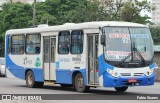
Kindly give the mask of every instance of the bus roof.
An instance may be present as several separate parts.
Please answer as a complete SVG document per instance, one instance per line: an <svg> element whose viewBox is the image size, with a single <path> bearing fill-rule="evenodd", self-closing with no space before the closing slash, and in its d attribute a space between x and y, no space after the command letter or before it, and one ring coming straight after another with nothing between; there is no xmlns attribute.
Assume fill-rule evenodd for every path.
<svg viewBox="0 0 160 103"><path fill-rule="evenodd" d="M42 26L34 28L29 28L17 29L13 29L6 31L6 35L17 34L15 35L19 34L32 33L47 32L57 31L70 30L85 29L95 29L100 27L109 26L121 26L136 27L146 27L148 26L136 23L127 22L117 21L99 21L95 22L91 22L77 23L76 24L74 23L67 23L62 25L50 26Z"/></svg>

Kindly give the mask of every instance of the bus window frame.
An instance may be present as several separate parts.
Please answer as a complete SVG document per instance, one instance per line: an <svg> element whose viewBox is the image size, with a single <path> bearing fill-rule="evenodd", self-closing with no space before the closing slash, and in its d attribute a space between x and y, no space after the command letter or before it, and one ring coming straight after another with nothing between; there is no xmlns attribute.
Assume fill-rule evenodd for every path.
<svg viewBox="0 0 160 103"><path fill-rule="evenodd" d="M25 53L25 38L26 38L25 34L18 34L16 35L10 35L9 38L11 40L8 41L9 43L8 47L9 46L10 46L9 49L9 53L12 55L24 55ZM19 54L12 53L12 45L16 45L14 44L12 44L12 37L15 36L23 36L24 38L23 51L23 53L17 53ZM18 45L20 44L15 44ZM20 45L22 45L21 43Z"/></svg>
<svg viewBox="0 0 160 103"><path fill-rule="evenodd" d="M58 50L57 48L58 52L57 50L58 54L63 55L65 55L70 54L70 50L71 40L71 34L69 30L64 30L66 31L59 31L58 35ZM69 39L70 39L68 43L69 43L68 52L69 53L60 53L59 50L59 46L60 42L59 41L60 41L60 37L59 36L61 32L68 32L69 36L68 34Z"/></svg>
<svg viewBox="0 0 160 103"><path fill-rule="evenodd" d="M70 40L70 53L73 54L83 54L83 52L84 48L83 48L84 46L84 31L81 29L77 30L72 30L71 33L70 37L71 35ZM81 31L82 33L83 37L82 40L83 38L82 44L83 42L82 48L83 50L82 51L81 53L72 53L72 33L76 31Z"/></svg>
<svg viewBox="0 0 160 103"><path fill-rule="evenodd" d="M11 54L11 35L8 35L8 39L7 37L8 43L7 41L8 45L7 44L8 48L7 53L10 54Z"/></svg>
<svg viewBox="0 0 160 103"><path fill-rule="evenodd" d="M31 33L29 34L30 33L26 34L25 45L25 54L30 55L34 55L42 53L41 52L41 33ZM40 43L33 43L33 46L35 44L39 44L40 46L40 52L38 53L27 53L27 45L31 45L29 44L27 44L27 36L29 35L40 35Z"/></svg>

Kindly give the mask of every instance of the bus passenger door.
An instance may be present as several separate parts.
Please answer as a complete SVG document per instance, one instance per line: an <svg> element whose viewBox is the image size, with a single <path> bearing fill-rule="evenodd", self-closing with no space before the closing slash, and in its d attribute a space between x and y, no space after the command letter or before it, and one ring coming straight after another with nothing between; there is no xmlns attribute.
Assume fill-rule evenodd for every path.
<svg viewBox="0 0 160 103"><path fill-rule="evenodd" d="M88 40L88 81L89 85L98 85L99 84L98 77L98 42L99 38L98 40L98 35L94 35L96 34L92 35L88 35L87 42Z"/></svg>
<svg viewBox="0 0 160 103"><path fill-rule="evenodd" d="M55 37L51 37L50 40L51 41L50 44L50 80L56 80L56 67L55 63L56 49L56 38Z"/></svg>
<svg viewBox="0 0 160 103"><path fill-rule="evenodd" d="M44 76L44 80L56 80L56 75L55 68L56 70L55 61L56 47L56 38L54 37L44 37L44 56L43 54L44 58L44 67L43 65L44 69L43 72Z"/></svg>

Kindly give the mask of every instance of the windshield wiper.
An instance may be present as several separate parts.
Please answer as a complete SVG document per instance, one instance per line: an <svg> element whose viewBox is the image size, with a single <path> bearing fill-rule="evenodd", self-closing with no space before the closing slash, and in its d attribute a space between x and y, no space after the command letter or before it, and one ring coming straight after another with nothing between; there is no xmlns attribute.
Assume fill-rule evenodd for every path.
<svg viewBox="0 0 160 103"><path fill-rule="evenodd" d="M146 62L144 58L137 48L135 48L135 42L133 40L133 51L137 53L141 59L145 67L146 63Z"/></svg>
<svg viewBox="0 0 160 103"><path fill-rule="evenodd" d="M144 58L141 53L136 49L138 48L133 48L133 51L137 53L140 57L144 65L146 65L146 62Z"/></svg>
<svg viewBox="0 0 160 103"><path fill-rule="evenodd" d="M143 65L146 65L146 62L144 58L141 54L137 49L136 47L135 49L135 42L133 42L133 48L131 54L130 54L126 57L122 59L119 63L120 66L121 64L122 63L128 59L132 54L133 56L133 51L139 55L143 63Z"/></svg>
<svg viewBox="0 0 160 103"><path fill-rule="evenodd" d="M122 63L128 59L132 54L133 53L130 54L126 57L122 59L119 63L120 66L121 64Z"/></svg>

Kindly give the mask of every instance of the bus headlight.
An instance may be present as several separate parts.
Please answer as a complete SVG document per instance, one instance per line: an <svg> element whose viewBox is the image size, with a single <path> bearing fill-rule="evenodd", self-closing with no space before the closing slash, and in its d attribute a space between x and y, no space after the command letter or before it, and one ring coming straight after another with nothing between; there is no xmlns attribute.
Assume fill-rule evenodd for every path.
<svg viewBox="0 0 160 103"><path fill-rule="evenodd" d="M118 77L119 76L118 73L110 69L107 69L107 72L114 77Z"/></svg>
<svg viewBox="0 0 160 103"><path fill-rule="evenodd" d="M150 76L154 71L154 69L151 69L145 73L146 76Z"/></svg>

